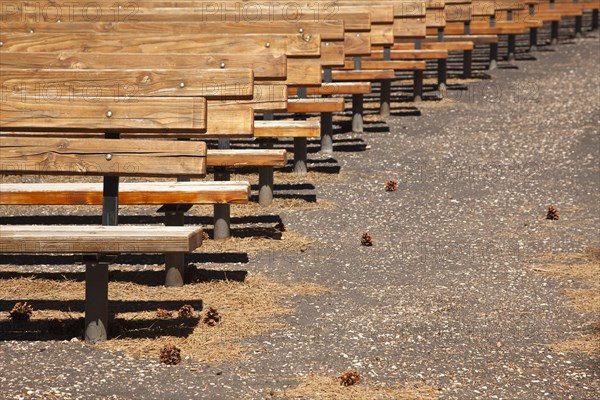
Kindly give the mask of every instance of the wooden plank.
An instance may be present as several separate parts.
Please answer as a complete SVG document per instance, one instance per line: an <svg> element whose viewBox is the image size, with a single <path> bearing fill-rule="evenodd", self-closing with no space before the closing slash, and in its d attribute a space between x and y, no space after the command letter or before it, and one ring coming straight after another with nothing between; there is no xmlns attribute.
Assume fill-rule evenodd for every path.
<svg viewBox="0 0 600 400"><path fill-rule="evenodd" d="M372 45L384 45L393 44L394 40L393 23L391 24L375 24L371 26L370 39Z"/></svg>
<svg viewBox="0 0 600 400"><path fill-rule="evenodd" d="M99 97L75 98L64 96L56 98L54 93L50 92L43 97L26 97L10 95L3 95L0 104L0 131L17 130L84 130L100 132L113 131L126 132L144 132L162 130L177 132L200 133L207 129L206 110L206 102L204 98L186 98L176 97L162 98L152 97L106 98Z"/></svg>
<svg viewBox="0 0 600 400"><path fill-rule="evenodd" d="M357 71L353 70L344 70L340 71L332 71L332 77L334 81L364 81L383 80L394 79L395 75L394 70L361 70Z"/></svg>
<svg viewBox="0 0 600 400"><path fill-rule="evenodd" d="M362 69L365 70L377 69L381 70L385 69L402 70L424 70L426 66L424 61L414 61L392 60L391 61L385 60L376 60L366 59L362 61ZM345 69L354 69L354 61L350 60L346 62Z"/></svg>
<svg viewBox="0 0 600 400"><path fill-rule="evenodd" d="M90 21L86 22L78 22L64 21L60 23L46 22L0 22L0 31L27 33L35 32L42 33L109 33L128 34L132 33L139 34L165 34L169 35L194 34L249 34L253 33L276 34L296 34L300 32L310 35L320 34L322 40L343 40L344 30L344 25L342 20L296 21L292 20L286 21L242 21L234 22L220 21L206 22L193 21L181 22L175 14L170 21L156 22L130 21L122 21L118 23L110 23ZM185 13L185 9L180 8L181 15Z"/></svg>
<svg viewBox="0 0 600 400"><path fill-rule="evenodd" d="M251 69L207 69L203 70L191 69L127 69L115 70L93 69L23 69L3 68L0 77L0 85L3 94L10 93L25 96L43 97L49 93L54 96L77 97L83 98L94 97L106 97L123 98L143 96L163 97L167 96L216 98L220 99L242 97L251 98L253 94L253 74Z"/></svg>
<svg viewBox="0 0 600 400"><path fill-rule="evenodd" d="M79 139L26 137L1 136L0 141L0 169L2 173L13 174L101 175L114 176L178 176L201 177L205 176L206 166L205 159L206 147L203 142L160 141L143 140Z"/></svg>
<svg viewBox="0 0 600 400"><path fill-rule="evenodd" d="M369 55L371 50L371 43L369 35L362 33L358 33L350 32L345 35L344 47L345 55L348 56L356 56Z"/></svg>
<svg viewBox="0 0 600 400"><path fill-rule="evenodd" d="M307 95L330 95L363 94L367 94L371 92L371 82L334 82L332 83L322 83L321 86L315 87L306 87ZM288 90L288 94L293 95L297 95L297 87L290 87Z"/></svg>
<svg viewBox="0 0 600 400"><path fill-rule="evenodd" d="M207 103L207 123L206 136L237 136L237 137L252 136L254 132L254 107L242 104L233 104L226 102L211 101Z"/></svg>
<svg viewBox="0 0 600 400"><path fill-rule="evenodd" d="M212 100L208 102L208 109L214 109L215 105L226 106L247 106L252 108L256 112L285 112L287 109L287 86L280 84L256 84L254 87L254 94L252 98L244 99ZM212 115L208 115L208 120L210 121Z"/></svg>
<svg viewBox="0 0 600 400"><path fill-rule="evenodd" d="M332 98L310 97L311 98L291 99L288 100L288 112L303 113L311 113L334 112L344 112L344 98Z"/></svg>
<svg viewBox="0 0 600 400"><path fill-rule="evenodd" d="M61 254L84 253L107 253L111 254L130 253L160 253L189 252L194 250L202 244L202 228L194 227L134 226L77 226L64 225L42 226L38 225L32 226L5 226L0 226L0 253L57 253Z"/></svg>
<svg viewBox="0 0 600 400"><path fill-rule="evenodd" d="M320 137L320 123L317 121L301 121L279 120L274 121L255 121L254 132L254 137L308 137Z"/></svg>
<svg viewBox="0 0 600 400"><path fill-rule="evenodd" d="M415 38L424 38L426 35L426 23L425 18L419 18L396 19L394 22L394 37Z"/></svg>
<svg viewBox="0 0 600 400"><path fill-rule="evenodd" d="M78 52L107 53L177 53L185 54L207 53L282 54L290 56L318 56L320 51L320 37L316 35L274 35L258 34L236 35L231 34L223 35L157 35L146 36L135 34L97 34L70 33L48 34L38 33L30 34L1 32L0 38L4 45L0 49L2 54L8 52L63 52L67 51Z"/></svg>
<svg viewBox="0 0 600 400"><path fill-rule="evenodd" d="M391 55L392 60L407 60L414 59L418 60L429 59L441 59L448 58L448 50L419 49L421 50L392 50Z"/></svg>
<svg viewBox="0 0 600 400"><path fill-rule="evenodd" d="M158 69L171 69L175 68L184 69L200 69L221 68L221 64L226 70L240 68L251 68L254 72L254 78L285 78L287 69L286 56L282 54L182 54L163 53L151 54L127 53L112 53L109 58L105 54L74 52L46 53L27 52L29 53L10 52L1 54L0 61L0 68L25 68L48 69L72 68L79 69L142 69L151 66Z"/></svg>
<svg viewBox="0 0 600 400"><path fill-rule="evenodd" d="M245 149L223 150L217 150L209 149L207 153L207 166L214 166L233 167L250 166L254 167L261 166L284 166L287 161L287 152L283 149Z"/></svg>
<svg viewBox="0 0 600 400"><path fill-rule="evenodd" d="M119 187L119 204L124 205L200 204L215 204L219 203L240 204L248 202L251 190L249 182L225 182L203 181L199 182L120 182ZM103 183L24 183L12 184L0 183L0 205L101 205L103 201Z"/></svg>

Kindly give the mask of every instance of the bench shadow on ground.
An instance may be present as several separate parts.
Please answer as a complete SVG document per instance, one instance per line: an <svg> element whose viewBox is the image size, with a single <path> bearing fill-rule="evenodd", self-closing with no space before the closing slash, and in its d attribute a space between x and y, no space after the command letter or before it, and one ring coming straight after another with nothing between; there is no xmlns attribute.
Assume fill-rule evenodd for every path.
<svg viewBox="0 0 600 400"><path fill-rule="evenodd" d="M13 322L9 319L0 321L0 342L13 340L24 341L60 341L69 340L75 337L82 339L84 330L84 318L70 316L68 312L83 312L83 301L34 301L28 302L37 310L54 310L58 312L65 309L64 317L48 319L36 319L25 322ZM176 337L186 337L192 334L200 321L200 317L186 318L138 318L134 319L114 318L114 313L108 324L109 339L153 339L165 336ZM112 313L143 311L155 311L160 308L170 310L176 310L183 305L184 301L134 301L130 302L118 301L110 301L109 306ZM202 310L202 300L191 303L195 310ZM0 307L5 306L4 302L0 302ZM11 307L15 302L5 305Z"/></svg>
<svg viewBox="0 0 600 400"><path fill-rule="evenodd" d="M112 316L109 325L109 337L114 338L155 338L163 336L187 337L191 334L200 321L200 317L184 318L177 317L177 310L185 304L191 305L196 312L203 311L203 299L191 301L162 299L154 301L141 301L111 300L109 306ZM35 311L56 311L61 318L35 319L25 322L14 322L9 319L0 320L0 341L18 340L23 341L66 340L83 336L84 320L71 314L84 312L84 302L80 300L34 300L27 301ZM186 283L199 282L197 283L228 281L244 282L248 274L246 270L227 271L207 270L191 265L186 269ZM110 280L130 282L151 286L161 286L164 281L164 271L132 271L110 270ZM40 273L0 272L0 279L14 279L33 276L39 279L84 281L85 274L81 272L48 272ZM154 312L158 309L170 310L175 318L138 318L132 319L114 318L115 314L129 312ZM10 310L19 299L0 299L0 310ZM178 290L174 288L165 290Z"/></svg>

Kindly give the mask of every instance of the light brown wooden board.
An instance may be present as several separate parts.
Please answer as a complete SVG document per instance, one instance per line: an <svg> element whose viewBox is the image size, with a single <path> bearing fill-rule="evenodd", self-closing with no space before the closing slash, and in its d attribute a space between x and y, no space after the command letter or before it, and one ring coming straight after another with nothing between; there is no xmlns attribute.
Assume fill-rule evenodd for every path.
<svg viewBox="0 0 600 400"><path fill-rule="evenodd" d="M120 205L151 205L174 204L215 204L219 203L240 204L248 202L251 190L249 182L216 182L207 181L203 182L120 182L118 198ZM101 205L103 201L103 183L42 183L8 184L0 183L0 205Z"/></svg>
<svg viewBox="0 0 600 400"><path fill-rule="evenodd" d="M311 98L293 99L288 100L288 112L303 113L311 113L334 112L344 112L344 98L332 98L310 97Z"/></svg>
<svg viewBox="0 0 600 400"><path fill-rule="evenodd" d="M3 96L0 102L0 131L15 130L74 130L136 132L163 130L198 133L207 129L206 102L205 98L157 97L131 97L124 99L90 97L72 99L65 95L55 99L54 93L50 92L41 97Z"/></svg>
<svg viewBox="0 0 600 400"><path fill-rule="evenodd" d="M193 69L125 69L118 70L92 69L25 69L3 68L0 77L0 85L3 93L10 93L29 96L42 96L49 92L61 96L74 98L105 97L113 97L117 99L142 96L171 97L203 97L215 99L240 98L253 98L253 74L251 69L207 69L203 70Z"/></svg>
<svg viewBox="0 0 600 400"><path fill-rule="evenodd" d="M0 60L0 68L33 68L44 69L63 68L86 69L138 69L150 67L160 69L171 69L175 68L184 69L200 69L221 68L221 66L227 70L239 68L252 68L255 78L285 78L287 64L285 54L263 54L259 55L242 53L234 54L184 54L162 53L155 54L125 53L113 53L109 56L99 53L70 52L38 53L33 52L21 53L2 53Z"/></svg>
<svg viewBox="0 0 600 400"><path fill-rule="evenodd" d="M0 172L11 174L93 175L124 176L159 176L175 177L179 176L204 177L206 170L206 145L202 142L162 141L140 140L45 138L35 137L24 137L2 136L0 140Z"/></svg>
<svg viewBox="0 0 600 400"><path fill-rule="evenodd" d="M245 149L217 150L209 149L207 153L207 166L220 166L235 167L250 166L254 167L263 166L284 166L287 161L287 152L283 149Z"/></svg>
<svg viewBox="0 0 600 400"><path fill-rule="evenodd" d="M2 225L0 229L0 253L57 253L61 254L82 253L157 253L190 252L201 246L202 240L202 228L194 227L135 226L71 226L67 225L49 226L10 226Z"/></svg>
<svg viewBox="0 0 600 400"><path fill-rule="evenodd" d="M100 53L181 53L186 54L209 53L282 54L290 56L318 56L320 51L320 37L316 35L305 35L301 34L289 35L244 34L200 35L191 34L185 35L157 35L121 34L117 35L100 33L85 34L79 33L63 33L53 34L35 33L31 34L0 32L0 41L4 43L0 50L0 54L8 52L62 52L66 51Z"/></svg>

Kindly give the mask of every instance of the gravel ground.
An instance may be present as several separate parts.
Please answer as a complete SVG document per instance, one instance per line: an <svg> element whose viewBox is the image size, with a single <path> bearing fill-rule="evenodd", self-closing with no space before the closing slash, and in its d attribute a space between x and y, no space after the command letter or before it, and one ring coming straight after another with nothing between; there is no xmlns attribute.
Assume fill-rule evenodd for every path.
<svg viewBox="0 0 600 400"><path fill-rule="evenodd" d="M438 388L441 399L597 399L600 391L599 355L551 352L550 343L576 337L589 318L568 308L561 291L578 286L576 282L551 279L528 271L527 266L536 255L579 250L599 242L600 171L598 38L590 38L536 54L537 61L517 61L518 70L499 68L491 80L449 86L444 103L401 104L387 123L367 123L364 135L338 133L336 158L347 180L325 179L316 186L317 198L333 202L338 206L322 210L282 213L286 226L317 241L305 251L259 254L243 267L280 280L319 282L332 290L324 296L288 300L298 312L286 318L289 327L249 341L254 351L247 362L207 366L187 361L177 367L162 366L156 359L140 360L73 342L48 342L0 341L0 399L32 398L61 399L211 399L268 398L271 390L296 385L295 379L312 374L336 376L348 367L360 371L366 383L384 385L421 381ZM555 205L561 213L560 221L545 220L547 206ZM360 246L360 235L368 230L374 237L374 247ZM399 179L399 190L387 193L383 186L389 178Z"/></svg>

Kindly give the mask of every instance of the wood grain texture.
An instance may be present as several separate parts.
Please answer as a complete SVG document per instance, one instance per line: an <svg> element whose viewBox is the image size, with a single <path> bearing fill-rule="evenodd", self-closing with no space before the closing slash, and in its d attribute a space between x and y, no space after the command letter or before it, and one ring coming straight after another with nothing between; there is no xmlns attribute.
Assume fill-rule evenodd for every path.
<svg viewBox="0 0 600 400"><path fill-rule="evenodd" d="M0 131L13 130L83 130L101 132L109 131L136 132L163 130L198 133L207 129L206 112L206 100L202 98L190 98L172 97L168 98L152 97L132 97L125 99L92 97L83 99L64 96L58 97L50 90L44 97L3 96L0 102Z"/></svg>
<svg viewBox="0 0 600 400"><path fill-rule="evenodd" d="M290 56L319 55L320 47L320 37L316 35L281 35L249 34L197 35L193 34L183 35L153 35L123 34L115 35L107 33L86 34L78 33L73 34L69 33L48 34L40 33L28 34L1 32L0 38L4 45L0 49L0 54L11 52L63 52L67 51L78 52L103 53L178 53L186 54L205 53L284 54Z"/></svg>
<svg viewBox="0 0 600 400"><path fill-rule="evenodd" d="M207 103L207 126L206 135L227 136L249 137L253 135L254 131L254 107L243 104L232 104L225 102L212 101Z"/></svg>
<svg viewBox="0 0 600 400"><path fill-rule="evenodd" d="M126 176L174 176L204 177L206 170L206 145L202 142L98 139L78 139L2 136L0 140L0 172L11 174L93 175Z"/></svg>
<svg viewBox="0 0 600 400"><path fill-rule="evenodd" d="M255 121L254 137L311 137L320 137L320 123L317 121L301 121L279 120L274 121Z"/></svg>
<svg viewBox="0 0 600 400"><path fill-rule="evenodd" d="M0 253L56 253L60 254L85 253L157 253L190 252L201 246L202 240L202 228L194 227L133 226L72 226L68 225L52 226L10 226L2 225L0 229Z"/></svg>
<svg viewBox="0 0 600 400"><path fill-rule="evenodd" d="M162 53L153 54L127 53L113 53L108 56L104 54L65 51L57 53L16 52L2 53L0 60L0 68L25 68L48 69L68 68L79 69L141 69L151 67L159 69L200 69L221 68L222 63L226 70L240 68L249 68L253 70L255 78L284 78L286 74L287 62L284 54L214 54L184 54Z"/></svg>
<svg viewBox="0 0 600 400"><path fill-rule="evenodd" d="M415 60L438 59L448 58L448 50L444 49L401 49L405 43L401 44L397 44L391 49L390 58L393 60ZM378 50L373 52L372 58L377 59L383 59L383 51ZM414 47L414 43L406 43L407 47ZM444 41L441 45L447 44ZM425 43L421 45L425 48Z"/></svg>
<svg viewBox="0 0 600 400"><path fill-rule="evenodd" d="M311 35L319 34L322 40L343 40L344 28L343 20L293 21L243 21L233 22L211 21L203 22L195 21L181 22L180 15L172 14L171 20L162 22L125 21L117 22L75 22L65 21L58 23L40 21L36 22L0 22L0 30L5 32L36 33L110 33L127 34L131 33L140 34L166 34L170 35L193 34L249 34L253 33L276 34L298 34L301 28L304 33ZM179 7L179 14L184 14L189 13L185 8Z"/></svg>
<svg viewBox="0 0 600 400"><path fill-rule="evenodd" d="M51 92L75 98L106 97L122 98L144 96L169 97L203 97L217 99L242 97L251 98L253 94L253 74L251 69L207 69L203 70L193 69L114 69L110 70L100 69L25 69L3 68L0 77L0 83L3 93L9 93L28 96L42 96L47 93Z"/></svg>
<svg viewBox="0 0 600 400"><path fill-rule="evenodd" d="M394 36L400 38L422 38L426 37L426 22L425 18L418 17L420 18L412 18L394 19Z"/></svg>
<svg viewBox="0 0 600 400"><path fill-rule="evenodd" d="M207 166L214 166L235 167L250 166L255 167L262 166L284 166L287 161L287 152L283 149L241 149L223 150L209 149L207 155Z"/></svg>
<svg viewBox="0 0 600 400"><path fill-rule="evenodd" d="M371 92L371 82L335 82L331 83L323 83L317 87L306 87L307 95L333 95L356 94L367 94ZM287 92L291 95L297 95L297 87L290 87Z"/></svg>
<svg viewBox="0 0 600 400"><path fill-rule="evenodd" d="M369 55L371 50L371 41L369 35L362 32L350 32L345 35L344 47L345 55L348 56L358 56Z"/></svg>
<svg viewBox="0 0 600 400"><path fill-rule="evenodd" d="M398 70L425 70L425 61L406 61L394 59L389 61L387 60L376 60L366 59L362 61L362 69L365 70L389 69ZM345 70L353 70L355 65L354 61L350 60L346 61Z"/></svg>
<svg viewBox="0 0 600 400"><path fill-rule="evenodd" d="M374 24L371 26L370 39L372 45L390 45L394 43L393 23L389 24Z"/></svg>
<svg viewBox="0 0 600 400"><path fill-rule="evenodd" d="M250 194L250 184L246 182L223 182L204 181L200 182L120 182L119 187L119 204L124 205L198 204L214 204L221 203L240 204L248 202ZM101 205L103 200L103 183L30 183L8 184L0 183L0 205Z"/></svg>
<svg viewBox="0 0 600 400"><path fill-rule="evenodd" d="M361 70L357 71L353 70L339 70L332 72L332 77L334 81L364 81L383 80L394 79L395 75L394 70Z"/></svg>
<svg viewBox="0 0 600 400"><path fill-rule="evenodd" d="M332 98L310 97L311 98L293 99L288 100L288 106L287 111L297 113L311 113L334 112L344 112L344 98Z"/></svg>

